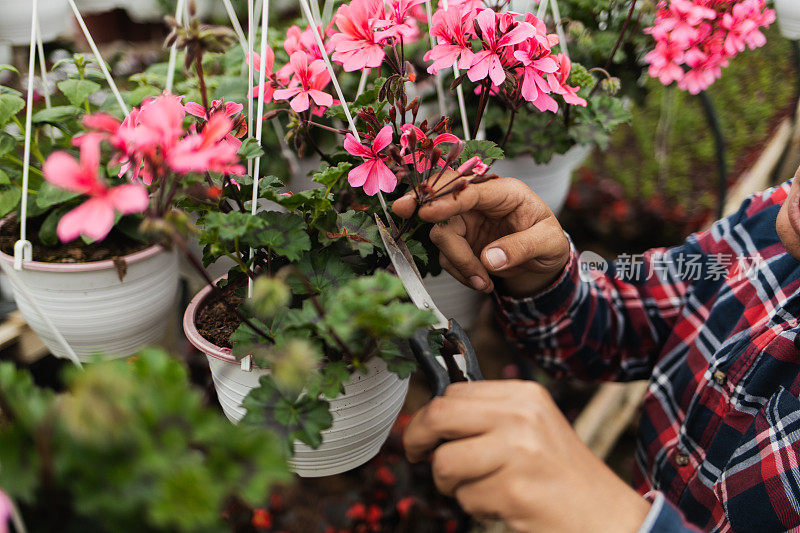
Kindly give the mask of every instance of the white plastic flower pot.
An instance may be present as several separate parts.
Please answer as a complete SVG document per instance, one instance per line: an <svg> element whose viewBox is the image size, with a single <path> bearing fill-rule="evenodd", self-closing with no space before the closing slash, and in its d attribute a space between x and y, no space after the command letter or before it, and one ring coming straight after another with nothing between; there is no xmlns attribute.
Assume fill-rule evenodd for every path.
<svg viewBox="0 0 800 533"><path fill-rule="evenodd" d="M157 0L117 0L119 7L124 8L132 20L136 22L159 22L163 20L164 16L168 14L174 16L175 12L166 13L162 4ZM212 11L213 3L209 0L195 0L196 12L198 18L203 20L209 17Z"/></svg>
<svg viewBox="0 0 800 533"><path fill-rule="evenodd" d="M30 29L32 10L32 2L28 0L0 0L0 42L15 45L24 45L30 43ZM67 0L39 0L38 7L39 23L42 35L42 40L46 42L51 41L70 30L72 20L71 13Z"/></svg>
<svg viewBox="0 0 800 533"><path fill-rule="evenodd" d="M778 24L782 35L787 38L792 40L796 40L800 39L800 1L796 0L775 0L775 7Z"/></svg>
<svg viewBox="0 0 800 533"><path fill-rule="evenodd" d="M122 7L127 3L126 0L76 0L76 5L81 13L83 15L108 12Z"/></svg>
<svg viewBox="0 0 800 533"><path fill-rule="evenodd" d="M464 329L472 327L479 313L481 306L485 299L485 295L462 284L448 273L444 271L436 276L429 276L424 279L424 284L440 311L448 318L455 318Z"/></svg>
<svg viewBox="0 0 800 533"><path fill-rule="evenodd" d="M293 471L302 477L318 477L338 474L360 466L376 455L387 438L391 428L403 405L408 388L409 379L402 379L388 370L384 361L378 358L374 358L366 363L367 374L355 373L345 385L345 393L329 401L333 420L333 426L322 433L323 442L316 450L296 440L294 446L294 454L289 463ZM184 314L184 330L189 341L207 357L217 394L224 413L231 422L236 423L246 414L242 402L251 390L258 387L260 377L268 374L268 370L252 367L249 371L245 370L229 351L224 350L208 341L199 334L195 323L197 315L212 290L207 286L195 296Z"/></svg>
<svg viewBox="0 0 800 533"><path fill-rule="evenodd" d="M585 145L576 145L564 154L555 154L549 163L541 164L536 164L532 156L527 155L496 161L491 168L491 172L503 177L512 177L517 178L524 182L545 201L554 213L558 214L562 209L568 193L573 172L580 166L591 150L591 146Z"/></svg>
<svg viewBox="0 0 800 533"><path fill-rule="evenodd" d="M31 301L31 297L66 340L82 362L91 362L103 358L127 357L162 338L170 321L177 293L178 267L176 254L156 246L123 257L128 267L125 276L120 281L117 268L112 260L71 264L36 262L25 262L21 271L13 270L13 257L0 252L0 267L8 277L17 306L32 329L56 357L68 357L66 350Z"/></svg>

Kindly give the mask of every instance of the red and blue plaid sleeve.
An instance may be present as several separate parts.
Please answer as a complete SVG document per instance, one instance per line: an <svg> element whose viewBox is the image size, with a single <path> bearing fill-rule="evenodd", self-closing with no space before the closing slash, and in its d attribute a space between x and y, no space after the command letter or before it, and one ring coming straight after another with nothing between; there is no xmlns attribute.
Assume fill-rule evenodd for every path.
<svg viewBox="0 0 800 533"><path fill-rule="evenodd" d="M661 492L653 491L644 496L653 504L649 513L639 530L638 533L695 533L701 530L687 522L682 513L673 504L669 502Z"/></svg>
<svg viewBox="0 0 800 533"><path fill-rule="evenodd" d="M638 255L620 256L616 262L608 263L605 272L598 270L582 270L577 252L572 244L570 261L561 276L548 288L532 297L519 299L495 293L499 319L507 335L515 342L522 353L534 357L543 368L561 377L574 377L585 380L614 380L623 381L649 378L657 358L674 327L694 280L707 279L713 266L708 257L726 237L725 233L747 214L750 204L748 200L737 213L717 223L709 230L690 236L683 245L669 249L657 248Z"/></svg>

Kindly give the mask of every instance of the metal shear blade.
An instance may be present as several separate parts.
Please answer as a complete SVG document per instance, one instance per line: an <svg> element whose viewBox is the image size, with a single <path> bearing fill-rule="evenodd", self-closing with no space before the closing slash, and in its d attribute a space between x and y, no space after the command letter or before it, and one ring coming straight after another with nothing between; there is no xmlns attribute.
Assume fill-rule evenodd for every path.
<svg viewBox="0 0 800 533"><path fill-rule="evenodd" d="M393 238L377 214L375 217L380 235L397 275L401 280L412 301L419 309L432 311L438 321L432 326L437 329L449 329L449 321L439 310L424 285L415 267L410 261L400 244Z"/></svg>

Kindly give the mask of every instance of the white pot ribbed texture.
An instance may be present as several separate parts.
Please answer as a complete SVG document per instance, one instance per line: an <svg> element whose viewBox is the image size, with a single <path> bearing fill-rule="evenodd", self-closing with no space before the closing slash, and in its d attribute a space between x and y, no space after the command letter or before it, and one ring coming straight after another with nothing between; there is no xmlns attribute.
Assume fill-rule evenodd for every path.
<svg viewBox="0 0 800 533"><path fill-rule="evenodd" d="M782 35L789 39L796 40L800 39L800 0L775 0L775 6L778 24Z"/></svg>
<svg viewBox="0 0 800 533"><path fill-rule="evenodd" d="M345 393L329 401L334 425L322 433L323 443L315 449L297 441L294 448L295 453L289 463L293 471L302 477L318 477L338 474L360 466L376 455L387 438L391 428L403 405L409 384L409 379L401 379L387 369L384 361L375 357L366 364L368 374L355 373L345 385ZM217 394L225 415L236 424L245 414L245 409L240 406L248 393L258 386L259 377L268 374L267 370L255 368L248 372L243 370L238 362L225 361L211 355L207 356Z"/></svg>
<svg viewBox="0 0 800 533"><path fill-rule="evenodd" d="M448 318L455 318L463 328L471 328L479 313L482 303L485 299L485 295L462 284L448 273L444 271L435 277L429 276L424 279L424 284L439 310Z"/></svg>
<svg viewBox="0 0 800 533"><path fill-rule="evenodd" d="M32 0L0 0L0 42L16 45L25 45L30 43L30 27L32 11ZM48 42L69 31L72 21L72 16L67 0L39 0L38 6L39 24L41 29L43 42Z"/></svg>
<svg viewBox="0 0 800 533"><path fill-rule="evenodd" d="M591 145L576 145L564 154L556 154L547 164L536 164L533 158L529 155L520 156L495 162L491 168L491 172L503 177L512 177L517 178L524 182L545 201L554 213L558 214L562 209L569 190L572 174L591 151Z"/></svg>
<svg viewBox="0 0 800 533"><path fill-rule="evenodd" d="M17 306L28 323L52 353L58 357L67 357L67 353L27 298L34 297L42 310L66 339L82 362L96 361L100 357L126 357L161 339L171 318L177 294L178 266L176 254L159 248L155 253L149 253L144 259L129 262L126 275L121 282L113 265L99 270L73 271L43 271L23 268L9 276ZM11 258L4 254L0 258L0 266L7 275L13 268ZM25 285L20 287L18 281Z"/></svg>

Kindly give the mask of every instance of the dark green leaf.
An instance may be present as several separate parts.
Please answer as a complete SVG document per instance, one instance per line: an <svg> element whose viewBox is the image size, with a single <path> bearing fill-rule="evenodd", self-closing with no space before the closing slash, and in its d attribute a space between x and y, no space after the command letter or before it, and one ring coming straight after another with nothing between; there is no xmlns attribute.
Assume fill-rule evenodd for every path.
<svg viewBox="0 0 800 533"><path fill-rule="evenodd" d="M10 135L4 132L0 132L0 157L9 153L13 151L17 147L17 143L15 139Z"/></svg>
<svg viewBox="0 0 800 533"><path fill-rule="evenodd" d="M459 160L463 163L475 155L479 156L482 160L488 164L494 160L499 160L504 158L503 151L494 142L486 140L472 140L466 142L462 153Z"/></svg>
<svg viewBox="0 0 800 533"><path fill-rule="evenodd" d="M64 214L65 214L72 208L69 206L60 206L49 213L43 222L38 233L40 241L47 246L54 246L58 244L57 227L58 223Z"/></svg>
<svg viewBox="0 0 800 533"><path fill-rule="evenodd" d="M265 152L264 151L259 144L257 139L253 138L246 138L242 143L238 151L239 156L244 159L252 159L259 156L263 156Z"/></svg>
<svg viewBox="0 0 800 533"><path fill-rule="evenodd" d="M265 224L263 229L252 243L258 246L267 248L272 252L293 262L298 261L301 257L302 253L311 249L311 242L307 231L307 227L302 217L293 213L281 213L273 211L263 211L258 215Z"/></svg>

